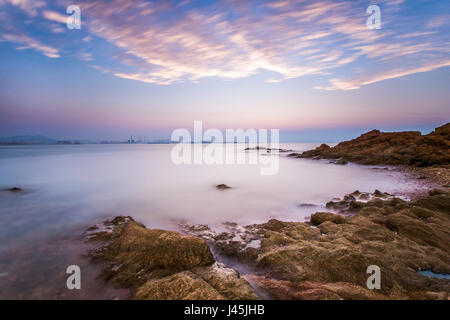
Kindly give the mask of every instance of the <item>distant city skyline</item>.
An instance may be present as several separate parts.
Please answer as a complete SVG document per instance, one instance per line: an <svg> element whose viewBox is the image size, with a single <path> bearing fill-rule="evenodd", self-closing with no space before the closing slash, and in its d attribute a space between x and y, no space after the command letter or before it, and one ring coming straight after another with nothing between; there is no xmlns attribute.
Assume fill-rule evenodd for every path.
<svg viewBox="0 0 450 320"><path fill-rule="evenodd" d="M369 130L395 131L416 130L427 133L450 120L450 6L444 1L399 0L363 1L240 1L228 0L206 1L78 1L81 11L81 30L69 30L66 26L68 1L0 0L0 136L41 135L56 139L103 140L127 140L132 135L150 140L169 139L173 129L180 128L192 129L194 120L200 120L209 128L251 128L280 129L280 141L333 142L354 138ZM381 10L381 30L372 30L366 27L367 6L377 4Z"/></svg>
<svg viewBox="0 0 450 320"><path fill-rule="evenodd" d="M380 130L380 127L371 129L363 128L320 129L301 131L292 131L284 130L280 131L280 142L283 143L308 142L313 142L334 143L353 139L368 131L376 129ZM44 136L37 134L23 134L25 135L5 136L0 136L0 143L4 142L5 138L10 141L11 138L29 136L34 138L36 137L43 138L43 140L50 139L55 141L52 142L62 141L83 142L87 143L112 142L118 142L123 143L129 141L132 137L135 142L143 143L162 142L170 142L170 135L166 136L162 135L158 137L153 136L132 136L113 139L84 139L76 137L60 137ZM389 132L408 131L418 131L424 134L428 134L441 125L427 127L423 126L419 128L412 126L390 128L392 127L381 127L381 131ZM225 130L220 131L225 132Z"/></svg>

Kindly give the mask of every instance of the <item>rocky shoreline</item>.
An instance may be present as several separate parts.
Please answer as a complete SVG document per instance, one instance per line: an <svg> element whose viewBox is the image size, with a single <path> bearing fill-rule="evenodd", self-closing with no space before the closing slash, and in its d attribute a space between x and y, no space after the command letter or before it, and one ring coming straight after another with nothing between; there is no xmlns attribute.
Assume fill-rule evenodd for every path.
<svg viewBox="0 0 450 320"><path fill-rule="evenodd" d="M206 241L199 237L183 235L178 232L147 228L130 217L118 216L99 225L93 226L87 230L85 236L88 241L96 243L96 247L90 250L89 256L93 262L98 262L102 264L102 277L120 287L133 289L133 299L171 300L190 299L196 300L223 299L255 300L259 298L247 281L240 277L239 273L234 270L216 262Z"/></svg>
<svg viewBox="0 0 450 320"><path fill-rule="evenodd" d="M224 224L227 228L226 232L216 232L205 225L181 225L184 235L178 232L147 228L130 217L119 216L87 230L86 239L97 244L89 253L91 260L102 264L104 278L120 287L133 289L135 299L392 299L449 299L450 280L423 276L419 271L429 270L437 274L450 274L450 193L444 190L431 190L429 195L408 201L377 191L372 194L356 191L337 201L330 201L326 206L334 212L317 212L311 215L310 222L284 222L273 219L263 224L244 226L229 222ZM369 290L366 286L367 275L366 268L371 265L380 266L382 286L380 290ZM231 266L239 264L246 267L247 272L243 274L215 260L227 260Z"/></svg>
<svg viewBox="0 0 450 320"><path fill-rule="evenodd" d="M448 166L450 162L450 123L448 123L423 136L419 131L397 132L382 132L375 130L365 133L353 140L342 142L333 147L323 144L315 149L301 153L292 153L287 156L299 158L329 159L339 164L343 164L350 162L367 165L375 165L379 164L388 165L405 165L415 167Z"/></svg>
<svg viewBox="0 0 450 320"><path fill-rule="evenodd" d="M439 188L449 190L450 186L450 122L437 128L431 133L424 135L417 131L399 132L382 132L375 130L365 133L355 139L342 142L333 147L323 144L314 149L300 153L289 153L287 157L320 160L327 160L331 163L345 165L351 162L364 165L371 165L392 166L384 170L394 170L402 172L417 180L421 180L422 184L426 185L428 190ZM410 196L423 196L422 192Z"/></svg>
<svg viewBox="0 0 450 320"><path fill-rule="evenodd" d="M85 234L86 240L96 245L88 254L93 262L102 263L102 277L120 287L133 289L133 299L379 299L450 299L450 279L426 276L422 271L429 271L437 275L450 275L450 124L447 124L424 136L417 132L385 133L375 130L350 141L343 142L334 147L323 145L313 150L300 153L290 153L288 157L300 158L327 159L338 165L344 165L350 162L373 165L390 165L416 179L426 181L430 191L426 194L414 195L411 200L377 190L373 193L356 191L341 198L331 200L326 204L327 212L314 212L308 222L289 222L272 219L266 223L244 226L231 222L222 223L226 231L218 232L205 225L180 224L180 232L150 229L128 217L120 216L88 229ZM374 265L381 270L381 288L370 290L367 286L367 268ZM231 189L225 185L216 185L217 190ZM241 274L234 269L244 270Z"/></svg>

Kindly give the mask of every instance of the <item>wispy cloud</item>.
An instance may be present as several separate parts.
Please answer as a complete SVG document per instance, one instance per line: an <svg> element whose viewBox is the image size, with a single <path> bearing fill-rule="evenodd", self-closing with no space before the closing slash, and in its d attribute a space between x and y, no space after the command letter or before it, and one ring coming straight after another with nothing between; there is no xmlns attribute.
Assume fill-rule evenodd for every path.
<svg viewBox="0 0 450 320"><path fill-rule="evenodd" d="M79 4L82 9L83 24L91 35L85 35L83 39L104 39L123 53L115 55L116 63L103 68L116 77L149 83L165 85L185 81L198 81L207 77L234 79L252 76L264 71L270 73L266 81L277 82L309 75L321 75L320 79L327 84L314 87L326 90L351 90L372 83L445 66L450 48L450 41L447 31L438 29L446 23L447 12L418 17L403 14L402 9L413 4L403 1L378 1L382 7L382 30L371 30L366 27L366 1L341 1L321 0L312 2L299 0L261 1L251 0L247 1L221 0L208 5L196 5L196 1L155 1L151 2L119 0L108 1L104 0L93 1L81 0ZM62 23L66 22L65 8L52 6L48 4L36 6L28 15L49 21ZM13 4L25 10L27 0L8 0L9 5ZM90 60L91 56L77 54L80 59ZM48 50L44 51L35 46L36 50L56 55ZM96 65L100 66L102 61L96 61ZM0 4L6 4L5 0L0 0Z"/></svg>
<svg viewBox="0 0 450 320"><path fill-rule="evenodd" d="M16 48L22 50L29 49L33 49L44 54L46 56L50 58L60 58L59 50L50 46L42 44L37 40L26 35L3 34L1 37L4 40L15 43L22 44Z"/></svg>
<svg viewBox="0 0 450 320"><path fill-rule="evenodd" d="M413 67L406 69L397 69L389 70L379 73L360 78L350 80L336 79L330 79L330 86L322 87L315 87L315 89L328 90L352 90L360 88L361 86L370 84L378 82L385 80L397 78L402 77L413 74L431 71L440 68L450 66L450 59L448 60L418 67Z"/></svg>
<svg viewBox="0 0 450 320"><path fill-rule="evenodd" d="M18 7L29 15L32 16L37 16L38 12L39 9L45 6L45 2L44 1L36 0L0 0L0 5L12 5Z"/></svg>
<svg viewBox="0 0 450 320"><path fill-rule="evenodd" d="M61 23L66 24L68 17L67 15L61 14L61 13L49 10L44 10L42 13L43 17L48 20Z"/></svg>

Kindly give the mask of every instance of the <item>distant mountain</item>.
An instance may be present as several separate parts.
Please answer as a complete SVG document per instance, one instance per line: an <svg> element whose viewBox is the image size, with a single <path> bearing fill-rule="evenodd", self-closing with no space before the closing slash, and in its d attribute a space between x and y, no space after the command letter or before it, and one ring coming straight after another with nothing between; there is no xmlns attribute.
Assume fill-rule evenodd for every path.
<svg viewBox="0 0 450 320"><path fill-rule="evenodd" d="M57 140L53 139L40 135L20 135L22 136L1 137L0 138L0 144L50 144L57 143Z"/></svg>

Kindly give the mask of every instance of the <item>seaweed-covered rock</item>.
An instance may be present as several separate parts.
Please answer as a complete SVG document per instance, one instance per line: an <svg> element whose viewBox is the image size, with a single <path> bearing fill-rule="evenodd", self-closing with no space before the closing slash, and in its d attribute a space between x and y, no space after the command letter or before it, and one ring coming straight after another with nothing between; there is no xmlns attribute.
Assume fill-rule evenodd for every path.
<svg viewBox="0 0 450 320"><path fill-rule="evenodd" d="M233 300L237 299L242 300L255 300L259 298L250 286L247 281L241 278L238 272L229 268L225 268L222 264L216 263L211 266L205 267L197 267L189 271L183 271L162 278L150 279L137 289L135 299L168 300L218 300L229 299Z"/></svg>
<svg viewBox="0 0 450 320"><path fill-rule="evenodd" d="M223 300L224 298L221 294L200 277L189 271L183 271L158 279L151 279L147 281L141 286L137 290L135 297L136 299L157 300Z"/></svg>
<svg viewBox="0 0 450 320"><path fill-rule="evenodd" d="M337 224L345 223L346 222L346 218L340 215L331 213L329 212L317 212L312 215L310 220L311 224L316 226L326 221L330 221Z"/></svg>
<svg viewBox="0 0 450 320"><path fill-rule="evenodd" d="M109 242L107 246L92 253L95 257L105 262L104 275L120 285L132 287L145 281L146 275L152 272L175 272L202 265L210 265L215 261L206 242L202 239L195 237L182 235L176 232L156 229L148 229L140 224L130 220L115 226L113 231L110 235Z"/></svg>
<svg viewBox="0 0 450 320"><path fill-rule="evenodd" d="M127 287L136 289L136 299L258 299L257 295L245 280L241 278L237 271L216 263L207 243L204 239L194 236L183 235L177 232L157 229L148 229L143 225L135 221L130 217L119 216L102 224L88 229L86 235L88 240L99 243L99 245L89 253L92 260L103 263L103 275L106 280L111 280L120 287Z"/></svg>
<svg viewBox="0 0 450 320"><path fill-rule="evenodd" d="M199 276L222 295L225 299L236 300L234 299L249 300L259 299L258 295L254 291L249 285L247 281L243 279L237 271L231 268L227 268L222 264L217 262L211 266L203 267L197 267L192 270L192 272Z"/></svg>
<svg viewBox="0 0 450 320"><path fill-rule="evenodd" d="M267 223L253 226L252 233L259 235L261 243L253 260L241 260L254 266L255 273L254 277L248 277L258 289L275 298L290 299L431 299L441 298L447 299L450 288L450 280L431 278L420 274L417 270L431 270L436 273L450 274L450 193L438 191L410 202L395 198L374 198L366 202L360 202L355 209L354 215L345 217L330 213L317 213L312 215L311 222L317 229L305 223L271 220ZM381 290L367 290L366 283L368 276L366 268L371 265L378 265L381 271ZM233 259L241 259L240 255L231 250ZM226 243L222 241L221 246L226 247ZM227 253L226 249L222 248L222 253Z"/></svg>

